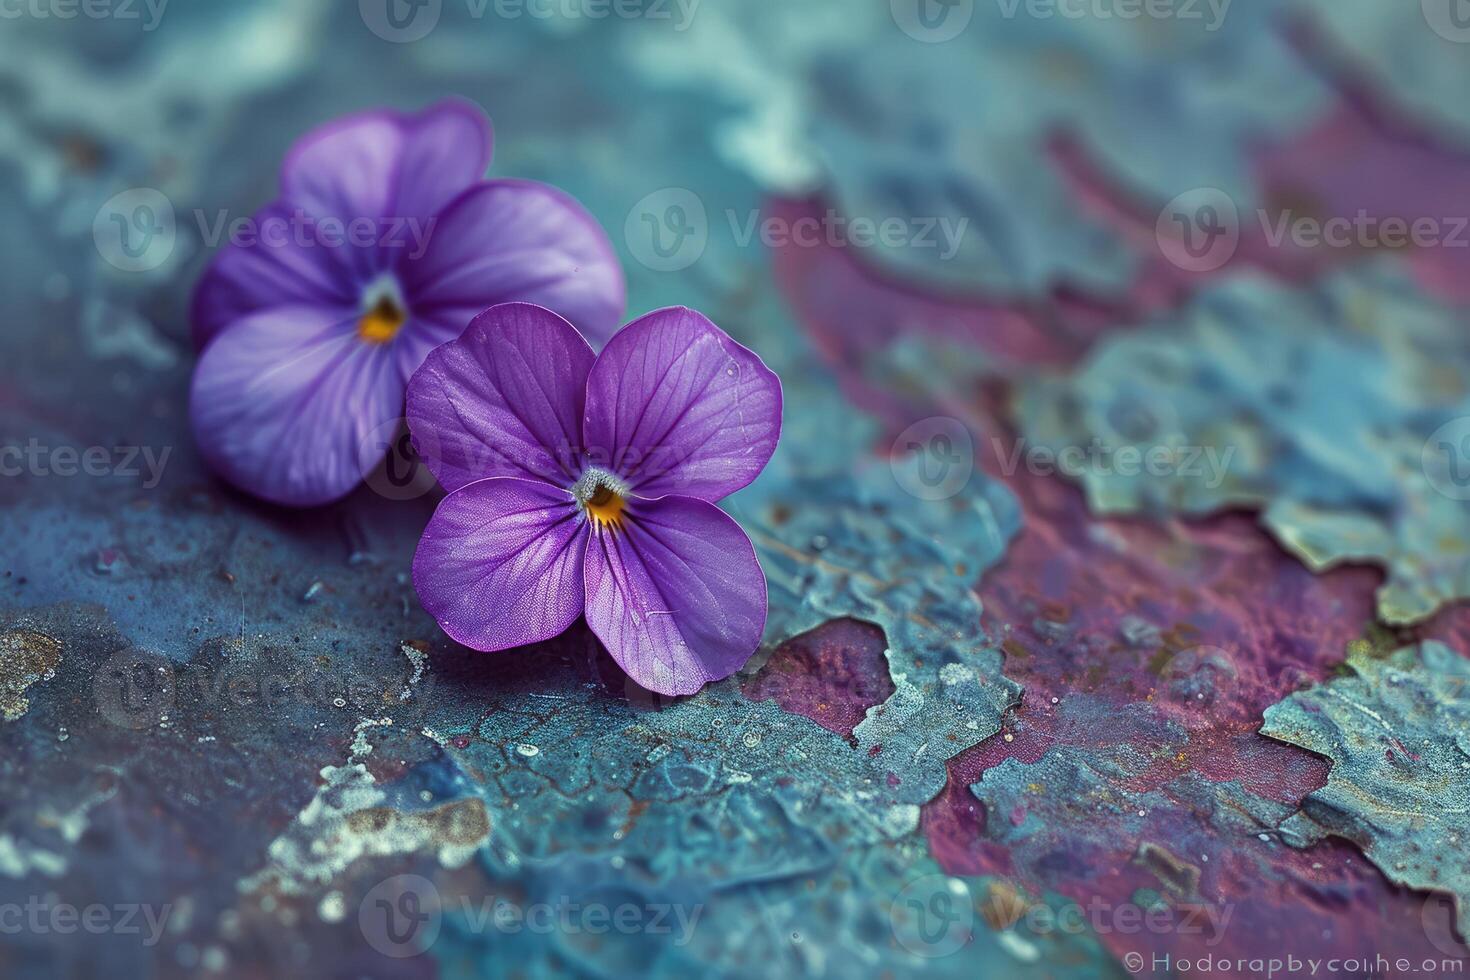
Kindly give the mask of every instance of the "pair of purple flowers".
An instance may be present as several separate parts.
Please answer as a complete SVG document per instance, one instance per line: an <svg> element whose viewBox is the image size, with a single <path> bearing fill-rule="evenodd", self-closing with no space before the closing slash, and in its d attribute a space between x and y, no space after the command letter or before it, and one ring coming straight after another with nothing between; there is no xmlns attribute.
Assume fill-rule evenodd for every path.
<svg viewBox="0 0 1470 980"><path fill-rule="evenodd" d="M554 637L582 616L631 678L659 694L688 694L739 669L758 645L766 617L766 583L747 536L714 502L750 483L768 462L780 434L780 381L759 359L694 310L657 310L613 333L626 301L620 265L602 229L574 200L552 188L526 181L482 180L492 146L488 122L472 107L450 102L413 117L374 112L341 120L307 136L292 149L282 173L282 196L256 219L290 219L299 233L230 245L216 257L196 292L193 321L200 354L190 407L199 446L216 471L243 490L277 503L305 507L344 497L381 458L361 451L383 427L406 414L416 449L447 491L414 557L414 579L420 600L451 637L477 650L502 650ZM385 232L380 236L328 237L327 225L360 227L365 218ZM427 234L415 243L386 233L409 224ZM585 338L607 345L599 356Z"/></svg>

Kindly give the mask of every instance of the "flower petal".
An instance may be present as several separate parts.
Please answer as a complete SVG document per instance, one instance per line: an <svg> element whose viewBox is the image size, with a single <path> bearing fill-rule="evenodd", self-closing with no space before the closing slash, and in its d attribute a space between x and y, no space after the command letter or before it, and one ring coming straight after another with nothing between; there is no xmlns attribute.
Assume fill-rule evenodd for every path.
<svg viewBox="0 0 1470 980"><path fill-rule="evenodd" d="M404 385L389 347L364 344L356 334L357 314L346 308L291 306L253 313L226 329L203 353L192 382L191 412L197 443L210 465L231 484L267 500L296 507L328 503L349 493L380 458L363 459L363 451L376 429L400 416Z"/></svg>
<svg viewBox="0 0 1470 980"><path fill-rule="evenodd" d="M243 233L223 224L219 233L250 236L227 244L213 261L195 292L192 318L195 346L201 350L228 324L258 310L290 304L359 304L361 287L425 248L433 235L439 211L482 178L490 160L492 139L488 119L470 103L449 100L413 117L384 111L349 116L316 129L294 145L282 169L282 198L256 214Z"/></svg>
<svg viewBox="0 0 1470 980"><path fill-rule="evenodd" d="M533 643L559 635L579 617L583 608L583 570L587 525L570 494L542 482L516 479L492 479L473 483L451 494L441 504L424 532L413 564L414 583L422 605L455 641L481 651L496 651Z"/></svg>
<svg viewBox="0 0 1470 980"><path fill-rule="evenodd" d="M191 314L193 341L200 351L228 325L252 313L272 307L292 305L351 306L360 301L349 278L343 274L343 255L318 243L309 226L292 218L300 209L277 201L253 216L251 237L228 243L216 254L195 290Z"/></svg>
<svg viewBox="0 0 1470 980"><path fill-rule="evenodd" d="M706 683L728 677L742 667L759 645L767 614L766 582L750 541L737 523L712 503L672 495L658 500L630 499L625 519L618 530L593 532L586 554L586 621L620 665L641 686L666 695L692 694Z"/></svg>
<svg viewBox="0 0 1470 980"><path fill-rule="evenodd" d="M548 310L525 302L496 306L476 317L460 338L432 351L409 383L406 414L418 453L448 491L488 477L527 477L569 486L577 479L586 379L596 356L588 344L567 321Z"/></svg>
<svg viewBox="0 0 1470 980"><path fill-rule="evenodd" d="M650 498L674 493L714 502L749 484L768 463L779 437L781 418L780 380L753 352L736 343L699 312L679 307L655 311L627 325L608 343L589 376L584 442L591 461L621 474L637 494Z"/></svg>
<svg viewBox="0 0 1470 980"><path fill-rule="evenodd" d="M484 177L493 152L490 123L478 108L466 102L452 100L437 104L415 116L388 111L374 111L348 116L323 125L298 141L288 154L281 174L282 198L317 218L335 218L346 222L356 218L429 219L456 197Z"/></svg>
<svg viewBox="0 0 1470 980"><path fill-rule="evenodd" d="M605 341L615 331L625 305L625 284L617 256L603 229L574 199L554 188L528 181L502 180L481 183L454 201L439 216L422 256L410 256L399 271L406 291L412 298L414 311L436 321L462 325L487 308L504 302L525 301L549 308L569 320L596 345Z"/></svg>

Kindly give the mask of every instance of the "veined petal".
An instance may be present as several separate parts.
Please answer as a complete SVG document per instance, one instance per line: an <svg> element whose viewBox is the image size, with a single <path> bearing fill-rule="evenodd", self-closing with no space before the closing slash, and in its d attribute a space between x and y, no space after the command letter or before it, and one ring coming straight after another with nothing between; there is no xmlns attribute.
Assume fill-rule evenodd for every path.
<svg viewBox="0 0 1470 980"><path fill-rule="evenodd" d="M482 178L490 160L492 139L488 120L474 105L448 100L416 116L380 111L349 116L320 127L296 143L282 168L282 198L256 214L243 233L222 222L220 235L249 236L225 243L196 289L191 319L196 347L202 350L227 325L262 309L294 304L328 305L359 304L361 287L423 249L434 234L438 211Z"/></svg>
<svg viewBox="0 0 1470 980"><path fill-rule="evenodd" d="M621 474L638 495L652 498L672 493L714 502L749 484L767 464L776 446L781 426L781 392L779 380L757 355L738 344L699 312L680 307L655 311L627 325L608 343L589 375L584 441L591 462Z"/></svg>
<svg viewBox="0 0 1470 980"><path fill-rule="evenodd" d="M348 221L358 217L410 219L430 219L458 195L483 178L492 156L492 131L488 120L476 106L452 99L435 105L416 115L376 110L349 116L325 124L297 141L287 156L281 174L282 198L313 216Z"/></svg>
<svg viewBox="0 0 1470 980"><path fill-rule="evenodd" d="M464 193L440 213L422 256L410 257L399 270L405 290L411 295L414 312L441 323L465 325L481 311L501 303L521 301L548 307L571 322L596 345L605 341L616 328L625 305L625 286L620 264L604 231L579 203L559 190L529 181L501 180L485 182Z"/></svg>
<svg viewBox="0 0 1470 980"><path fill-rule="evenodd" d="M448 491L488 477L527 477L569 486L577 477L586 380L596 355L570 323L548 310L525 302L496 306L476 317L461 337L432 351L409 383L406 414L418 453Z"/></svg>
<svg viewBox="0 0 1470 980"><path fill-rule="evenodd" d="M249 237L227 242L215 256L195 289L191 313L192 332L196 349L202 350L227 326L259 310L289 305L352 306L359 300L350 271L353 263L339 251L321 246L310 228L299 219L299 209L278 201L257 213L251 221ZM221 224L220 234L230 235L228 224Z"/></svg>
<svg viewBox="0 0 1470 980"><path fill-rule="evenodd" d="M618 529L592 532L587 549L585 614L588 624L622 668L643 687L667 695L692 694L708 682L728 677L744 665L759 645L767 614L766 582L749 539L735 521L710 502L671 495L657 500L633 498Z"/></svg>
<svg viewBox="0 0 1470 980"><path fill-rule="evenodd" d="M583 611L583 568L587 526L569 492L536 481L504 478L479 481L459 489L443 500L422 537L413 565L414 584L421 602L449 636L462 644L481 651L496 651L529 644L560 635Z"/></svg>
<svg viewBox="0 0 1470 980"><path fill-rule="evenodd" d="M191 413L196 439L205 458L224 479L259 498L292 506L312 506L336 500L351 491L364 476L362 450L378 427L400 415L403 393L402 378L389 351L358 339L356 312L344 308L287 306L251 314L224 331L203 353L192 381Z"/></svg>

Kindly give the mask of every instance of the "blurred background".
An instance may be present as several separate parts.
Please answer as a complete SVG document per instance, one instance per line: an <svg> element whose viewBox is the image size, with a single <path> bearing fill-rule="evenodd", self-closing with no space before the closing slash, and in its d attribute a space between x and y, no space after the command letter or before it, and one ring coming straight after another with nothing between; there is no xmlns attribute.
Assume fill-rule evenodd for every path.
<svg viewBox="0 0 1470 980"><path fill-rule="evenodd" d="M1420 965L1460 957L1467 913L1463 779L1470 489L1470 207L1470 2L1430 0L0 0L0 464L0 971L8 976L761 975L1165 976L1199 955L1401 955ZM673 303L701 309L783 376L787 413L782 447L766 476L727 504L755 538L773 590L767 644L741 677L669 704L626 683L584 628L521 655L481 658L452 645L417 606L407 569L439 491L377 474L343 503L297 513L251 501L211 477L189 435L190 296L224 229L275 199L281 159L299 136L336 116L380 105L414 111L451 95L477 102L495 123L493 175L546 180L585 203L616 245L629 283L628 318ZM1378 710L1424 741L1422 769L1386 774L1286 712L1341 674L1344 659L1440 641L1454 653L1396 665L1421 693ZM1446 812L1426 825L1362 816L1355 800L1439 799ZM1168 464L1127 468L1122 446ZM1240 962L1201 975L1259 976ZM1119 924L1152 909L1158 928ZM1382 696L1370 671L1355 699Z"/></svg>

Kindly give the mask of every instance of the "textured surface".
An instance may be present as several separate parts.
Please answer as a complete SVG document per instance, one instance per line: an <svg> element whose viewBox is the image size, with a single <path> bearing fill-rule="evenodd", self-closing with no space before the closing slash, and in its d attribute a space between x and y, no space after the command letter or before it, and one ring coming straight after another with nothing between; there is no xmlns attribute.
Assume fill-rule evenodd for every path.
<svg viewBox="0 0 1470 980"><path fill-rule="evenodd" d="M1470 663L1441 644L1430 642L1384 656L1362 651L1347 661L1352 673L1296 695L1266 711L1262 733L1330 758L1334 766L1327 784L1304 799L1302 811L1281 825L1283 838L1294 846L1308 846L1329 833L1353 841L1393 880L1413 888L1441 890L1456 896L1462 935L1470 931L1470 869L1463 844L1470 836Z"/></svg>
<svg viewBox="0 0 1470 980"><path fill-rule="evenodd" d="M1084 483L1093 508L1105 513L1198 514L1245 506L1262 508L1262 521L1281 542L1316 570L1349 560L1380 562L1389 573L1379 597L1380 614L1390 623L1427 618L1441 603L1470 595L1470 558L1465 501L1457 491L1460 450L1452 435L1470 410L1470 346L1458 311L1422 297L1396 269L1382 265L1341 272L1314 289L1297 289L1254 276L1223 281L1196 296L1188 309L1151 329L1133 332L1098 346L1079 370L1063 380L1041 379L1023 388L1017 409L1023 434L1055 453L1066 474Z"/></svg>
<svg viewBox="0 0 1470 980"><path fill-rule="evenodd" d="M1463 250L1304 250L1272 247L1254 210L1450 218L1463 213L1464 158L1451 50L1408 2L1370 29L1347 17L1305 29L1306 3L1232 4L1222 24L1032 15L1033 5L979 4L950 41L927 43L903 3L701 3L690 19L507 16L451 2L421 41L386 41L358 3L171 4L155 32L123 19L14 18L0 32L0 250L6 261L0 445L45 450L0 484L0 908L144 904L138 932L25 928L0 942L0 973L8 976L654 976L1259 977L1269 957L1412 958L1420 976L1454 975L1466 874L1453 828L1470 620L1463 594L1465 503L1434 492L1421 453L1429 422L1464 411ZM672 304L698 308L781 375L784 437L770 468L725 505L753 539L771 585L767 641L741 674L683 699L633 687L584 625L528 649L481 655L454 644L419 607L411 557L440 492L392 464L339 504L299 513L249 502L210 477L188 432L188 294L214 245L208 231L273 199L282 154L315 124L376 105L416 110L451 93L478 101L496 123L496 174L551 182L575 195L610 233L629 277L629 317ZM1239 445L1228 480L1209 494L1174 480L1120 482L1036 466L1034 421L1056 418L1069 440L1106 424L1147 445L1150 417L1198 444ZM1236 258L1210 273L1179 268L1154 234L1165 201L1203 184L1224 189L1242 214ZM93 222L118 192L144 186L166 196L177 224L159 263L140 269ZM781 235L828 216L905 219L909 239L863 247L849 234ZM1395 65L1367 75L1326 54L1331 39L1374 53L1371 29ZM106 474L63 476L52 448L107 448ZM1400 731L1401 748L1333 692ZM1180 966L1205 955L1229 958L1210 972Z"/></svg>

